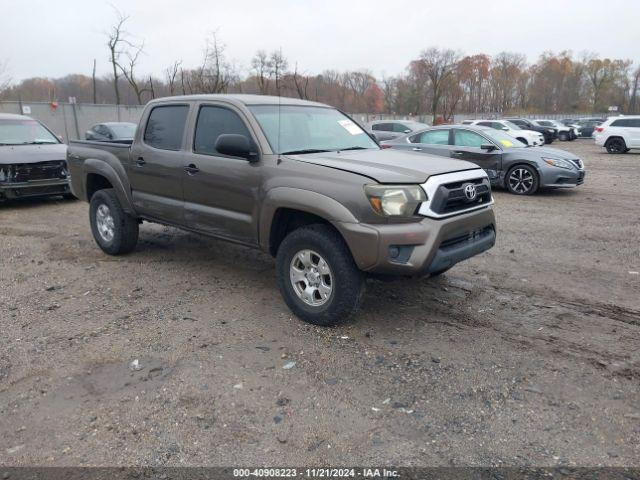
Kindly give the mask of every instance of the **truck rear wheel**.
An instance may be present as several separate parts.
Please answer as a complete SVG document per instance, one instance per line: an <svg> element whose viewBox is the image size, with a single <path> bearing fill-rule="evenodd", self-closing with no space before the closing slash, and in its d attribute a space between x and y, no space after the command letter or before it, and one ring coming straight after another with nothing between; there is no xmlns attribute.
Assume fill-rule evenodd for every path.
<svg viewBox="0 0 640 480"><path fill-rule="evenodd" d="M299 228L287 235L279 247L276 258L278 285L285 302L295 315L306 322L322 326L330 326L345 322L359 309L363 297L365 281L364 275L357 267L347 246L339 234L331 226L318 224Z"/></svg>
<svg viewBox="0 0 640 480"><path fill-rule="evenodd" d="M109 255L117 255L131 252L137 244L139 228L137 219L127 214L122 208L113 189L105 189L95 192L90 201L90 221L93 237L100 248Z"/></svg>

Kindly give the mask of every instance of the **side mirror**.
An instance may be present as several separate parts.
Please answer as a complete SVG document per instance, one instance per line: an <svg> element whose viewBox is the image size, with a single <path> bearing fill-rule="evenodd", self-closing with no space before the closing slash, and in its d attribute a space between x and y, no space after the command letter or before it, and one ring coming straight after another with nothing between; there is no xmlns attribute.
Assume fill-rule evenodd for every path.
<svg viewBox="0 0 640 480"><path fill-rule="evenodd" d="M256 162L259 158L258 153L252 146L252 142L245 135L233 134L223 134L218 136L215 145L216 150L219 154L243 158L251 162Z"/></svg>
<svg viewBox="0 0 640 480"><path fill-rule="evenodd" d="M492 144L486 143L487 144L483 144L479 147L483 150L490 152L496 149L496 146Z"/></svg>
<svg viewBox="0 0 640 480"><path fill-rule="evenodd" d="M402 132L405 134L409 133L413 130L407 129L406 129Z"/></svg>

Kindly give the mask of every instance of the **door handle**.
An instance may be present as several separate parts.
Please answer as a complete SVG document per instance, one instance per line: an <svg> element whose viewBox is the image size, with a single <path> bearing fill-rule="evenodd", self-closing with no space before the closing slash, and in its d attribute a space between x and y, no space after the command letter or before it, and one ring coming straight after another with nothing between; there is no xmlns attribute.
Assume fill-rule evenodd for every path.
<svg viewBox="0 0 640 480"><path fill-rule="evenodd" d="M136 165L140 167L144 166L146 163L146 162L143 157L138 157L136 161Z"/></svg>
<svg viewBox="0 0 640 480"><path fill-rule="evenodd" d="M198 167L194 164L193 163L184 167L185 172L190 175L193 175L199 172L200 171Z"/></svg>
<svg viewBox="0 0 640 480"><path fill-rule="evenodd" d="M464 155L464 152L460 151L455 151L451 152L451 155L456 156L460 156Z"/></svg>
<svg viewBox="0 0 640 480"><path fill-rule="evenodd" d="M413 147L412 150L415 151L422 151L422 148L417 147Z"/></svg>

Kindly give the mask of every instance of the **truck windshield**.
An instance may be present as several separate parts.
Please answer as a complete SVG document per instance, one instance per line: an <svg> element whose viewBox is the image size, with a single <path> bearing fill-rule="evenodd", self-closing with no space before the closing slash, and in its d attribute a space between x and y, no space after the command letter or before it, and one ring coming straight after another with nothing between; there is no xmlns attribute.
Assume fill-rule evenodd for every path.
<svg viewBox="0 0 640 480"><path fill-rule="evenodd" d="M0 145L17 145L40 144L58 144L59 140L37 121L29 119L0 119Z"/></svg>
<svg viewBox="0 0 640 480"><path fill-rule="evenodd" d="M361 127L337 110L332 108L309 106L271 105L249 106L262 129L273 151L278 154L309 153L328 151L363 149L379 149L377 145L364 131Z"/></svg>

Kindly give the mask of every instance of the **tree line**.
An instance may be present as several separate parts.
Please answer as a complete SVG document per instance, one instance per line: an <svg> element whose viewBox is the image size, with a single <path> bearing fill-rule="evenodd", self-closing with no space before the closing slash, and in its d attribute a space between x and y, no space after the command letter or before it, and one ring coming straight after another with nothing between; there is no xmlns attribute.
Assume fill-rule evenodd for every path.
<svg viewBox="0 0 640 480"><path fill-rule="evenodd" d="M269 52L259 49L244 68L229 60L225 45L215 32L206 40L200 65L188 67L178 58L162 72L150 75L139 73L139 63L145 52L145 42L136 43L125 29L129 17L116 11L116 19L107 34L107 47L110 75L97 77L95 59L91 75L73 74L60 78L34 77L13 84L7 79L6 64L0 63L0 99L31 101L66 101L68 97L75 97L78 103L143 104L153 98L174 95L205 93L250 93L290 96L327 103L349 112L357 113L409 115L430 115L434 119L451 120L456 112L477 114L605 112L611 105L628 114L640 112L640 67L628 59L602 58L590 52L577 57L569 51L544 53L531 65L521 53L505 52L492 56L484 54L466 55L451 49L433 47L423 50L399 75L376 78L370 70L345 71L329 70L314 75L301 70L296 62L290 62L281 50Z"/></svg>

